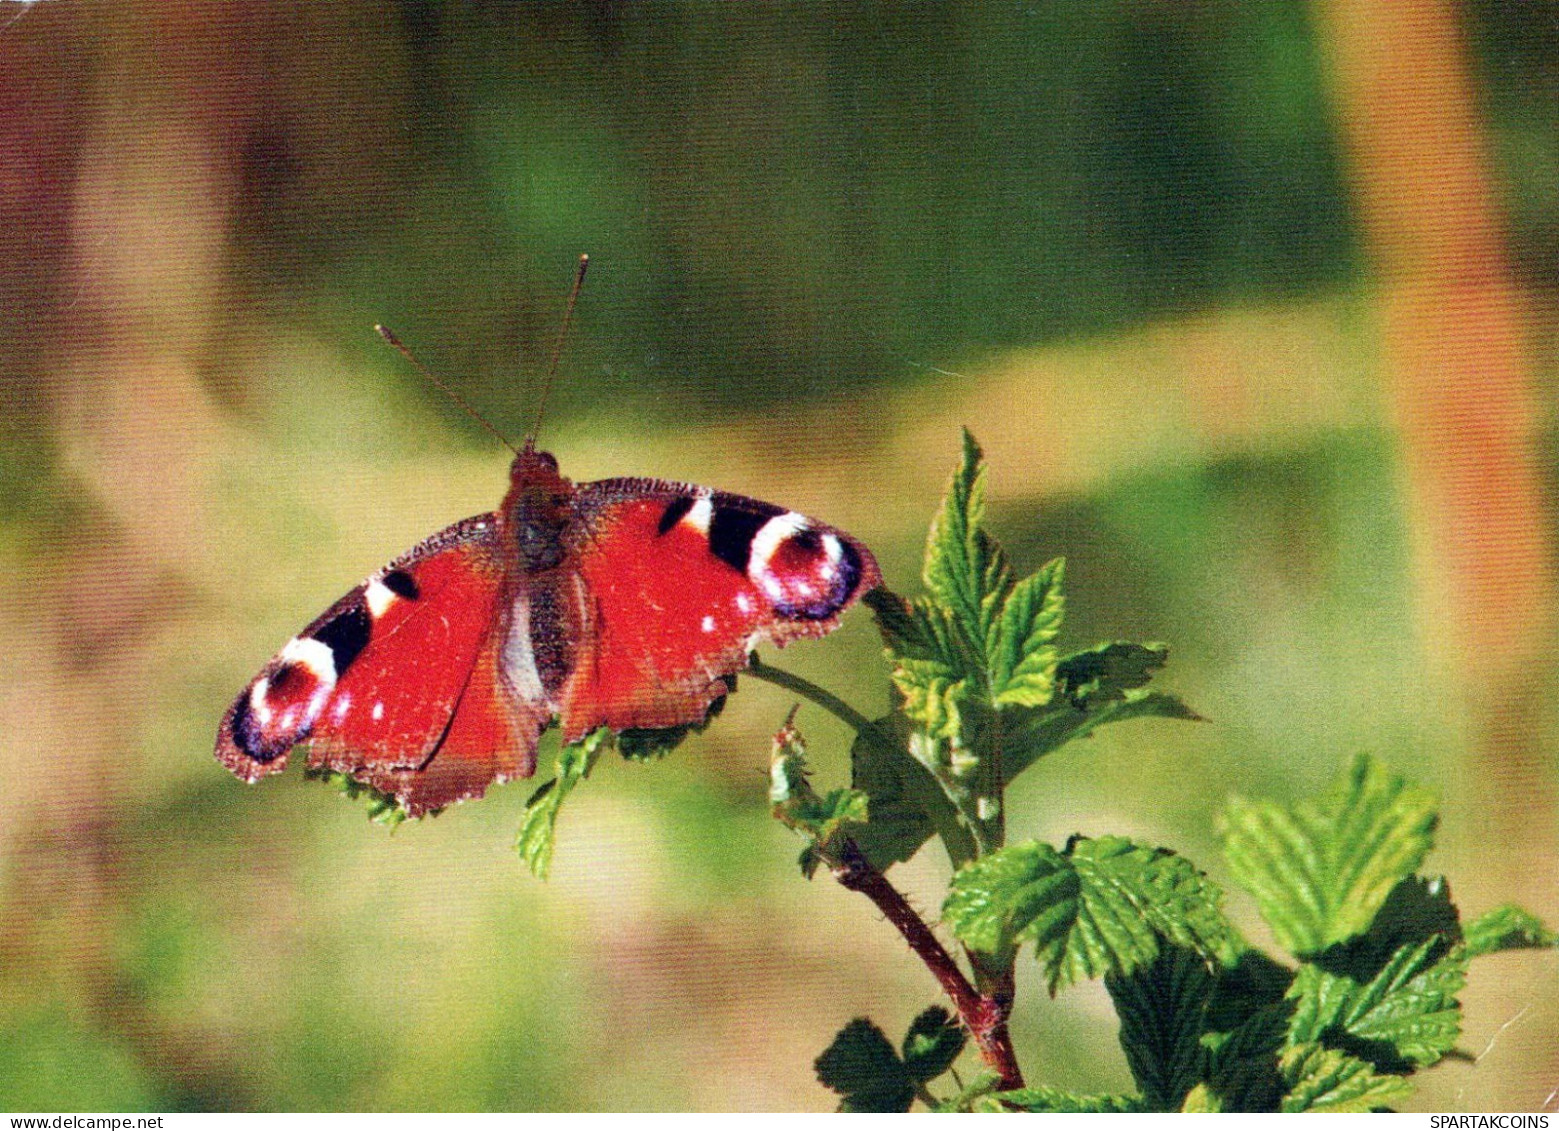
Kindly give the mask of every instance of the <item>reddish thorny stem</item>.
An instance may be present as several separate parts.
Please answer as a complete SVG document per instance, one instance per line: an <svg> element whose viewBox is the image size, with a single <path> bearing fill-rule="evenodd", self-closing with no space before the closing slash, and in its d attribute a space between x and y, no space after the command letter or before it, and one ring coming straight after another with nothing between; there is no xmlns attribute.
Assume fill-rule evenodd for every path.
<svg viewBox="0 0 1559 1131"><path fill-rule="evenodd" d="M989 997L978 992L922 918L885 876L871 865L853 841L845 839L832 862L833 875L845 888L865 894L900 932L914 952L925 963L954 1004L963 1023L972 1036L986 1064L999 1075L998 1089L1006 1091L1024 1087L1023 1079L1016 1060L1007 1025L1012 1005L1010 982Z"/></svg>

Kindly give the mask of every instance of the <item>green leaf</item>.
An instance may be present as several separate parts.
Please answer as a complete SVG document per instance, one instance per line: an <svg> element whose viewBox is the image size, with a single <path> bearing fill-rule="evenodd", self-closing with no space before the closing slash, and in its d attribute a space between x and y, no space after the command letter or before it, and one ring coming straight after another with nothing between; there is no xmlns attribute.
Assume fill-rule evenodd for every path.
<svg viewBox="0 0 1559 1131"><path fill-rule="evenodd" d="M1001 547L983 530L985 473L982 451L966 428L963 434L962 461L928 533L923 576L926 588L938 604L950 612L950 620L969 652L982 651L1012 584L1011 571Z"/></svg>
<svg viewBox="0 0 1559 1131"><path fill-rule="evenodd" d="M1312 1112L1346 1113L1376 1110L1406 1098L1413 1090L1404 1078L1377 1073L1366 1063L1335 1049L1309 1044L1290 1049L1282 1057L1280 1067L1288 1089L1281 1102L1280 1110L1285 1113Z"/></svg>
<svg viewBox="0 0 1559 1131"><path fill-rule="evenodd" d="M1201 717L1174 695L1137 690L1126 692L1124 698L1089 703L1080 708L1065 704L1023 713L1009 712L1016 720L1008 724L1003 761L1004 780L1008 783L1040 758L1053 752L1067 743L1087 736L1100 726L1140 718L1161 718L1200 721Z"/></svg>
<svg viewBox="0 0 1559 1131"><path fill-rule="evenodd" d="M852 830L852 838L873 867L882 872L893 864L909 860L942 824L956 824L956 812L928 770L907 753L908 719L897 713L874 721L870 730L857 733L851 749L852 787L868 796L867 823Z"/></svg>
<svg viewBox="0 0 1559 1131"><path fill-rule="evenodd" d="M915 1099L915 1082L882 1030L867 1019L855 1019L842 1029L827 1050L816 1059L814 1066L819 1082L842 1096L838 1110L852 1112L905 1112Z"/></svg>
<svg viewBox="0 0 1559 1131"><path fill-rule="evenodd" d="M345 773L320 767L310 767L304 771L308 780L321 781L338 790L344 798L363 802L369 822L386 826L392 830L408 819L409 815L395 796L358 781ZM440 810L430 811L426 816L436 816Z"/></svg>
<svg viewBox="0 0 1559 1131"><path fill-rule="evenodd" d="M957 738L961 731L960 702L965 698L970 677L980 670L980 658L973 656L947 610L924 598L910 603L881 589L864 598L874 610L888 645L887 654L894 667L890 677L904 700L901 710L927 733L938 737Z"/></svg>
<svg viewBox="0 0 1559 1131"><path fill-rule="evenodd" d="M1366 983L1309 963L1302 964L1288 995L1296 1003L1287 1038L1291 1045L1318 1043L1343 1048L1385 1072L1403 1072L1435 1063L1453 1048L1460 1031L1460 1007L1455 996L1464 986L1467 958L1461 949L1450 950L1444 937L1434 936L1405 945L1390 958L1376 976Z"/></svg>
<svg viewBox="0 0 1559 1131"><path fill-rule="evenodd" d="M868 820L868 797L864 792L854 789L836 789L821 797L810 785L803 738L788 721L775 736L771 764L770 802L772 815L787 827L808 837L812 843L802 853L800 861L803 874L811 878L818 865L833 858L841 839Z"/></svg>
<svg viewBox="0 0 1559 1131"><path fill-rule="evenodd" d="M991 697L994 706L1042 707L1050 702L1053 693L1057 653L1054 645L1065 611L1061 584L1065 565L1062 559L1055 559L1035 574L1014 585L1003 606L987 651Z"/></svg>
<svg viewBox="0 0 1559 1131"><path fill-rule="evenodd" d="M1030 1112L1055 1113L1133 1113L1145 1110L1140 1100L1131 1096L1078 1094L1047 1086L1034 1086L995 1094L993 1098L1013 1107Z"/></svg>
<svg viewBox="0 0 1559 1131"><path fill-rule="evenodd" d="M602 750L613 743L612 732L601 727L578 743L562 747L557 756L555 777L536 790L528 800L517 837L516 848L530 872L539 879L547 878L553 853L556 821L563 802L578 783L588 777Z"/></svg>
<svg viewBox="0 0 1559 1131"><path fill-rule="evenodd" d="M1111 975L1104 980L1120 1018L1120 1042L1147 1111L1178 1111L1190 1090L1204 1078L1208 1052L1201 1041L1215 980L1204 959L1189 948L1166 946L1152 963L1127 976Z"/></svg>
<svg viewBox="0 0 1559 1131"><path fill-rule="evenodd" d="M1146 685L1157 670L1167 662L1168 648L1162 644L1138 644L1123 642L1109 642L1068 656L1057 664L1055 678L1062 696L1075 707L1098 706L1125 698L1127 692Z"/></svg>
<svg viewBox="0 0 1559 1131"><path fill-rule="evenodd" d="M914 1080L923 1083L933 1080L948 1070L964 1048L967 1037L959 1023L942 1006L933 1006L926 1009L914 1019L903 1042L903 1060L906 1070Z"/></svg>
<svg viewBox="0 0 1559 1131"><path fill-rule="evenodd" d="M1180 1112L1191 1114L1212 1114L1223 1113L1225 1109L1220 1096L1214 1091L1208 1083L1204 1082L1198 1084L1189 1091L1183 1101Z"/></svg>
<svg viewBox="0 0 1559 1131"><path fill-rule="evenodd" d="M960 940L974 950L999 956L1023 942L1034 941L1051 993L1074 981L1111 974L1129 974L1157 957L1160 936L1213 959L1232 955L1235 938L1220 910L1221 892L1186 861L1170 852L1139 847L1121 837L1075 838L1063 854L1037 841L1013 845L978 859L955 874L942 917Z"/></svg>
<svg viewBox="0 0 1559 1131"><path fill-rule="evenodd" d="M1254 895L1262 914L1283 946L1298 956L1313 954L1364 932L1396 885L1418 867L1431 846L1436 820L1434 798L1426 791L1412 786L1371 758L1360 755L1322 797L1287 807L1268 801L1230 800L1222 819L1225 858L1238 881Z"/></svg>
<svg viewBox="0 0 1559 1131"><path fill-rule="evenodd" d="M1033 841L1011 845L973 861L955 874L942 910L943 921L964 945L993 956L1013 949L1026 933L1041 938L1054 929L1065 933L1076 921L1080 906L1080 882L1071 860L1044 843Z"/></svg>
<svg viewBox="0 0 1559 1131"><path fill-rule="evenodd" d="M1465 951L1472 957L1513 949L1547 948L1559 945L1559 933L1549 930L1537 917L1514 905L1504 905L1485 913L1465 928Z"/></svg>
<svg viewBox="0 0 1559 1131"><path fill-rule="evenodd" d="M1267 963L1263 957L1240 980L1245 984L1233 994L1250 1007L1239 1022L1228 1032L1211 1031L1203 1038L1210 1052L1205 1092L1199 1101L1225 1112L1274 1112L1288 1087L1279 1071L1279 1058L1285 1044L1287 1025L1294 1004L1280 999L1258 1004L1272 978L1263 969ZM1228 1011L1219 1005L1230 971L1226 971L1208 1012L1209 1024L1216 1024L1215 1014Z"/></svg>
<svg viewBox="0 0 1559 1131"><path fill-rule="evenodd" d="M940 1101L934 1110L939 1113L968 1113L972 1112L1001 1113L1009 1111L996 1097L996 1090L1000 1084L1000 1077L994 1072L983 1070L978 1072L954 1094Z"/></svg>

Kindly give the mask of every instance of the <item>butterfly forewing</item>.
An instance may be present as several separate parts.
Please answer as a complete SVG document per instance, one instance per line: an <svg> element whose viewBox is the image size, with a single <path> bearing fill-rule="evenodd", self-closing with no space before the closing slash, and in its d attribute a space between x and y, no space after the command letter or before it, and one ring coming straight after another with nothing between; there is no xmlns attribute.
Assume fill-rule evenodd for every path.
<svg viewBox="0 0 1559 1131"><path fill-rule="evenodd" d="M470 689L480 656L497 626L503 575L492 515L468 519L430 538L349 593L283 648L233 703L218 735L217 756L239 776L251 781L284 767L288 748L305 740L310 743L310 764L344 771L389 792L404 793L406 775L421 771L452 730L457 706L471 697L473 704L490 696L487 684Z"/></svg>

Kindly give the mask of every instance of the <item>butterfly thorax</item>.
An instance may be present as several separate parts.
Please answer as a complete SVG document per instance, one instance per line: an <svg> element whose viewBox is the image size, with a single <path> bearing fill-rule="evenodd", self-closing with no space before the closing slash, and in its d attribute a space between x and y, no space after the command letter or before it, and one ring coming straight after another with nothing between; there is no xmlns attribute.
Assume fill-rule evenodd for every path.
<svg viewBox="0 0 1559 1131"><path fill-rule="evenodd" d="M528 446L516 456L511 466L511 486L498 512L501 535L513 549L520 571L529 574L552 569L561 563L565 555L563 536L575 490L571 482L559 474L557 460L549 453L536 450Z"/></svg>

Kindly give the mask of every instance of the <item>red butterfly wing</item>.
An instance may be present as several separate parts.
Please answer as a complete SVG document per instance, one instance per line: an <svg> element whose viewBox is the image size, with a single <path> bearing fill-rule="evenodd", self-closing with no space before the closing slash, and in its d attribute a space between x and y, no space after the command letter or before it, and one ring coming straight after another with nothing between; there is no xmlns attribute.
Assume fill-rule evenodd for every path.
<svg viewBox="0 0 1559 1131"><path fill-rule="evenodd" d="M728 677L744 667L755 644L826 634L856 597L881 583L871 552L844 533L768 503L696 487L653 480L613 479L580 486L568 538L571 563L583 585L585 631L579 633L570 671L558 697L565 741L575 741L602 724L614 728L661 728L703 721L713 703L729 692Z"/></svg>
<svg viewBox="0 0 1559 1131"><path fill-rule="evenodd" d="M469 519L431 538L348 594L282 649L235 701L218 732L217 757L246 781L282 769L291 746L308 741L310 764L340 771L395 797L414 816L481 794L489 784L533 773L537 738L555 715L561 717L565 741L576 741L595 729L664 728L703 721L756 644L825 634L858 596L881 582L871 553L844 533L758 500L656 480L614 479L575 488L559 475L553 457L527 448L516 460L501 513Z"/></svg>
<svg viewBox="0 0 1559 1131"><path fill-rule="evenodd" d="M497 655L504 572L498 556L492 515L467 520L435 535L352 591L285 646L231 706L218 733L217 758L249 782L284 768L288 749L307 739L310 765L334 768L397 797L408 811L419 814L480 793L494 780L528 774L534 763L534 743L547 709L521 702L503 682Z"/></svg>

